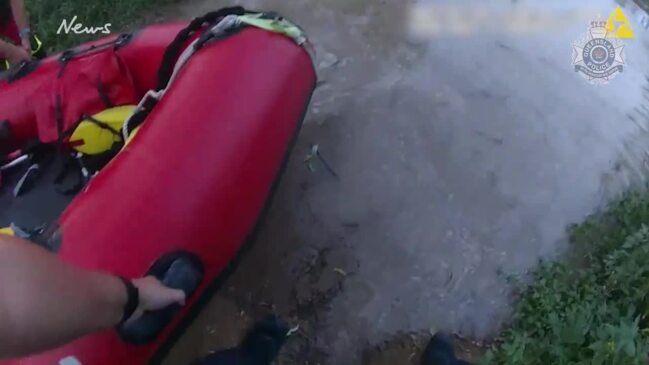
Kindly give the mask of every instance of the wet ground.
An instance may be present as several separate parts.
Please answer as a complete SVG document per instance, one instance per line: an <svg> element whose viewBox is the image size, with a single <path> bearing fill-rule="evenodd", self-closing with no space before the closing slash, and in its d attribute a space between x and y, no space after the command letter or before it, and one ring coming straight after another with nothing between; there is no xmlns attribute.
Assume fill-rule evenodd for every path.
<svg viewBox="0 0 649 365"><path fill-rule="evenodd" d="M348 0L243 0L251 8L276 10L304 25L316 47L321 80L304 127L259 240L222 291L212 301L169 356L168 364L184 364L188 358L236 343L245 327L266 313L276 312L300 327L282 354L281 364L409 364L416 360L416 349L430 331L444 330L479 339L490 339L508 318L510 301L506 276L530 269L540 257L554 256L565 249L565 228L603 205L610 197L643 180L648 168L649 116L649 37L643 27L648 18L631 2L621 2L637 37L625 41L625 70L607 85L593 86L575 72L571 60L572 44L585 33L592 18L606 17L616 4L611 1L526 0L468 1ZM226 1L190 0L160 11L161 18L188 18L225 5ZM303 162L315 144L334 172L315 159L310 168Z"/></svg>

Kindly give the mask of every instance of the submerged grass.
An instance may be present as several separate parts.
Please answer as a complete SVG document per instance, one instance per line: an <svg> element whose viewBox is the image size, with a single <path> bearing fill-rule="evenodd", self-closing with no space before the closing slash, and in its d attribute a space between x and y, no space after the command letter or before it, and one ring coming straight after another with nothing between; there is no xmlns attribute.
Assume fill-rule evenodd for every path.
<svg viewBox="0 0 649 365"><path fill-rule="evenodd" d="M579 265L574 265L574 259L555 262L544 262L534 271L532 284L523 290L515 308L515 314L511 327L502 334L500 342L492 348L483 361L488 364L595 364L645 364L649 347L648 319L649 265L649 193L646 189L627 194L619 200L611 204L605 213L593 216L571 229L571 237L577 252L584 253Z"/></svg>

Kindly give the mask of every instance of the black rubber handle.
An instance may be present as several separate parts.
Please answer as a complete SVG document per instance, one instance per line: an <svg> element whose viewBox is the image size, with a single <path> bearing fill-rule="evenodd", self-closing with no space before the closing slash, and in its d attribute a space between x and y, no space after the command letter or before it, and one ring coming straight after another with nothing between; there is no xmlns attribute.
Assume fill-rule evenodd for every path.
<svg viewBox="0 0 649 365"><path fill-rule="evenodd" d="M201 262L195 255L184 252L176 252L162 257L153 265L146 275L152 275L158 278L165 286L176 289L180 289L184 291L187 297L191 296L202 280L203 274L203 268ZM175 304L157 311L145 313L142 317L135 321L125 323L118 328L118 332L121 338L126 342L132 344L145 344L157 338L164 328L171 320L176 313L181 309L180 305Z"/></svg>

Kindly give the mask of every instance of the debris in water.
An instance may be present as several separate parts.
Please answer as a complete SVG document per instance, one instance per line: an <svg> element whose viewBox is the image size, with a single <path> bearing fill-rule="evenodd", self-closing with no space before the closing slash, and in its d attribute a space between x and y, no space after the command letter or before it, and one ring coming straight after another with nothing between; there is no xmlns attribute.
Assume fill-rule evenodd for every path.
<svg viewBox="0 0 649 365"><path fill-rule="evenodd" d="M346 228L355 229L359 228L360 224L357 222L345 222L341 223L341 225Z"/></svg>
<svg viewBox="0 0 649 365"><path fill-rule="evenodd" d="M332 53L328 52L324 53L318 65L318 69L323 69L332 67L338 65L341 61L336 55Z"/></svg>
<svg viewBox="0 0 649 365"><path fill-rule="evenodd" d="M288 337L289 337L298 332L300 328L300 326L298 323L296 326L290 329L289 330L286 335Z"/></svg>
<svg viewBox="0 0 649 365"><path fill-rule="evenodd" d="M335 268L332 270L339 274L345 277L348 275L343 269L339 268L335 267L337 268Z"/></svg>
<svg viewBox="0 0 649 365"><path fill-rule="evenodd" d="M315 144L311 146L310 153L305 157L304 162L307 166L307 168L310 172L314 172L315 169L312 163L313 159L317 158L334 177L339 178L339 176L333 169L329 164L323 157L319 150L319 144Z"/></svg>

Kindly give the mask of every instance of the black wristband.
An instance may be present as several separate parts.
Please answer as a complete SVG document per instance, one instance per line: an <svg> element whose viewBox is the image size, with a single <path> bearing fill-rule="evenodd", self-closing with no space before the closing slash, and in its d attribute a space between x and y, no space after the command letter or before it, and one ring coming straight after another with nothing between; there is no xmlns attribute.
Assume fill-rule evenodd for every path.
<svg viewBox="0 0 649 365"><path fill-rule="evenodd" d="M122 281L126 289L127 293L127 301L124 307L123 315L118 325L118 326L122 324L131 317L139 306L139 290L135 287L131 281L123 277L119 276L118 278Z"/></svg>

